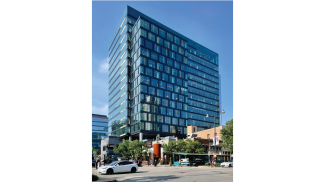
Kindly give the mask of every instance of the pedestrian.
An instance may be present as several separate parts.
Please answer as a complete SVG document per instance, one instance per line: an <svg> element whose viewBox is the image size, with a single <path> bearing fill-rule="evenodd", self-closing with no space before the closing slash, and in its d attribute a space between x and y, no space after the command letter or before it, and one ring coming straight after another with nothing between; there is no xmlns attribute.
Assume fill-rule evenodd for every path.
<svg viewBox="0 0 325 182"><path fill-rule="evenodd" d="M146 163L147 161L148 167L149 165L149 161L147 159Z"/></svg>
<svg viewBox="0 0 325 182"><path fill-rule="evenodd" d="M97 170L98 157L95 162L95 166Z"/></svg>
<svg viewBox="0 0 325 182"><path fill-rule="evenodd" d="M98 157L98 167L102 166L101 165L101 159L102 158Z"/></svg>
<svg viewBox="0 0 325 182"><path fill-rule="evenodd" d="M214 161L213 159L212 164L214 167Z"/></svg>
<svg viewBox="0 0 325 182"><path fill-rule="evenodd" d="M151 159L150 162L151 166L153 164Z"/></svg>
<svg viewBox="0 0 325 182"><path fill-rule="evenodd" d="M154 165L156 168L156 158L154 161Z"/></svg>
<svg viewBox="0 0 325 182"><path fill-rule="evenodd" d="M182 168L181 162L181 158L179 161L179 164Z"/></svg>

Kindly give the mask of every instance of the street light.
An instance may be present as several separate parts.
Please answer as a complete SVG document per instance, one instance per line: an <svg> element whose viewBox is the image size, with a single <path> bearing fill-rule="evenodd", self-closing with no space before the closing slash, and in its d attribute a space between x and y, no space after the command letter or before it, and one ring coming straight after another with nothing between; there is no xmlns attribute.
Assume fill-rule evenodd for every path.
<svg viewBox="0 0 325 182"><path fill-rule="evenodd" d="M210 116L214 118L214 140L216 136L216 125L215 127L216 118L218 117L214 116ZM223 115L225 112L223 109L222 112L221 111L220 116L220 125L221 125L221 113L222 113ZM207 114L206 117L207 118L211 117ZM216 144L215 146L215 154L216 152ZM219 109L215 110L218 111L218 110ZM209 149L210 151L210 148Z"/></svg>
<svg viewBox="0 0 325 182"><path fill-rule="evenodd" d="M221 118L222 114L224 114L225 113L224 108L220 114L220 125L222 125L222 116Z"/></svg>
<svg viewBox="0 0 325 182"><path fill-rule="evenodd" d="M215 116L211 116L214 118L214 140L216 136L215 135L216 131L215 120L216 122L216 117ZM206 117L207 118L211 117L207 114ZM216 144L215 146L215 153L216 151ZM209 158L210 160L210 155ZM210 148L209 149L210 151Z"/></svg>

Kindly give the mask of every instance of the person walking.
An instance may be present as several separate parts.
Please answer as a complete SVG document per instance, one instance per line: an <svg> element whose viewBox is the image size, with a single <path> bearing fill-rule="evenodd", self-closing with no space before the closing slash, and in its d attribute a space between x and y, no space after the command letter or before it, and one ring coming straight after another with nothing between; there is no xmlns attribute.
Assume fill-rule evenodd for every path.
<svg viewBox="0 0 325 182"><path fill-rule="evenodd" d="M101 167L101 157L98 158L99 167Z"/></svg>
<svg viewBox="0 0 325 182"><path fill-rule="evenodd" d="M95 161L95 163L96 171L98 169L98 165L97 167L98 163L98 157Z"/></svg>
<svg viewBox="0 0 325 182"><path fill-rule="evenodd" d="M147 162L149 168L149 161L147 159L146 163Z"/></svg>

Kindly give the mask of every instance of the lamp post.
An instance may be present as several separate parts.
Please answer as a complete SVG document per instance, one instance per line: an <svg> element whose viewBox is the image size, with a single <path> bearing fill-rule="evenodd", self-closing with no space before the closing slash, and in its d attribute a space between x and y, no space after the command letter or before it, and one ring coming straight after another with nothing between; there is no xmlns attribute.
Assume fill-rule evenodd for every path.
<svg viewBox="0 0 325 182"><path fill-rule="evenodd" d="M211 116L212 117L214 118L214 139L215 139L216 126L215 126L215 122L216 122L216 116ZM209 118L210 116L207 113L206 118ZM216 152L216 148L215 148L215 152ZM216 146L215 147L216 147Z"/></svg>
<svg viewBox="0 0 325 182"><path fill-rule="evenodd" d="M214 138L216 141L216 137L215 139L216 135L216 118L218 117L214 116L210 116L214 118ZM225 112L223 109L222 112L221 111L220 116L220 125L221 125L221 113L222 113L223 115ZM207 114L206 117L207 118L211 117ZM216 144L215 146L215 153L216 151Z"/></svg>
<svg viewBox="0 0 325 182"><path fill-rule="evenodd" d="M224 114L225 113L224 108L220 114L220 125L222 125L222 114Z"/></svg>

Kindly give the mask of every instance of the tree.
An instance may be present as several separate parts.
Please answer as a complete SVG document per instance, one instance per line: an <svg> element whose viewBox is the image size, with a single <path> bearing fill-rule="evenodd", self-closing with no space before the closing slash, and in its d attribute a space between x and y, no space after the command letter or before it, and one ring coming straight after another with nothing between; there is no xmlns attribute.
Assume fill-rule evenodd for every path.
<svg viewBox="0 0 325 182"><path fill-rule="evenodd" d="M147 149L148 151L147 147L143 147L145 146L145 142L136 140L135 140L131 142L130 141L129 148L129 149L131 153L132 158L134 159L138 159L142 157L147 156Z"/></svg>
<svg viewBox="0 0 325 182"><path fill-rule="evenodd" d="M163 147L164 153L171 154L174 152L176 152L176 142L174 141L172 141L167 144L163 144Z"/></svg>
<svg viewBox="0 0 325 182"><path fill-rule="evenodd" d="M180 152L193 153L197 153L201 154L204 153L205 150L203 146L202 148L201 145L198 141L193 142L191 139L186 139L185 141L183 140L174 141L170 142L167 144L163 144L164 153L171 154L174 152Z"/></svg>
<svg viewBox="0 0 325 182"><path fill-rule="evenodd" d="M221 130L222 139L223 143L221 143L221 146L227 148L229 148L232 154L233 152L233 119L230 120L226 122L226 127Z"/></svg>
<svg viewBox="0 0 325 182"><path fill-rule="evenodd" d="M129 160L131 157L131 153L129 149L129 143L131 143L127 140L123 141L125 142L119 144L118 147L114 147L113 150L115 154L121 154L123 158L127 158Z"/></svg>
<svg viewBox="0 0 325 182"><path fill-rule="evenodd" d="M147 155L147 147L144 147L145 143L142 141L135 140L130 142L129 140L125 140L123 143L119 144L119 146L118 147L114 147L113 150L115 154L121 154L123 157L128 159L128 160L132 158L133 159L137 159Z"/></svg>
<svg viewBox="0 0 325 182"><path fill-rule="evenodd" d="M185 147L187 143L186 141L182 140L178 140L176 143L176 152L181 152L185 151Z"/></svg>
<svg viewBox="0 0 325 182"><path fill-rule="evenodd" d="M188 153L197 153L201 154L204 153L205 150L204 147L201 146L200 142L196 141L194 142L190 139L186 139L185 152Z"/></svg>

